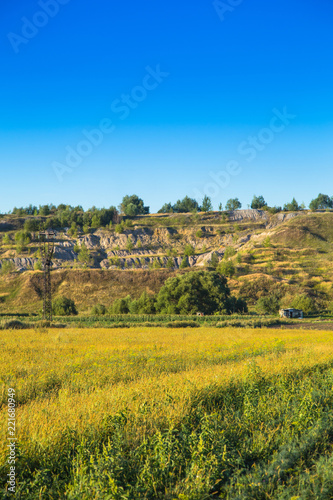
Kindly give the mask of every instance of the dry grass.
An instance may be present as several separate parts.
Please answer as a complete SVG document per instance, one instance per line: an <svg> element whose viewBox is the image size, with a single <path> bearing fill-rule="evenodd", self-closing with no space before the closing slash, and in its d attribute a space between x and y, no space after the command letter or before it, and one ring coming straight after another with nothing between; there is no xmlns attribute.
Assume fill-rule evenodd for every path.
<svg viewBox="0 0 333 500"><path fill-rule="evenodd" d="M154 409L150 414L149 427L154 426L155 420L181 418L192 393L214 382L223 385L246 376L249 361L253 358L266 375L276 374L303 367L311 367L330 360L333 354L333 332L275 330L225 329L204 328L179 330L143 328L81 330L80 329L51 330L47 333L37 334L31 330L1 332L0 376L2 383L1 433L3 438L6 432L6 392L9 386L16 389L19 404L17 416L18 432L21 445L27 450L37 442L44 448L54 446L66 428L76 429L79 433L92 426L98 428L106 414L112 414L126 407L136 414L140 415L140 407L145 404ZM1 459L5 456L5 440L1 438ZM168 395L172 395L173 405L168 404ZM142 432L141 424L138 420L138 433Z"/></svg>

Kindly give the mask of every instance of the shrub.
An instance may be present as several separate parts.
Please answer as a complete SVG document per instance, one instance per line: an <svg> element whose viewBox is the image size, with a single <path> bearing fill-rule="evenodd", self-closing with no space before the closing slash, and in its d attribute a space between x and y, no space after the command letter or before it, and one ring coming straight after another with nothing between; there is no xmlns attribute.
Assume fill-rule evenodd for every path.
<svg viewBox="0 0 333 500"><path fill-rule="evenodd" d="M297 202L295 198L293 198L291 202L284 205L283 210L286 211L297 211L301 210L301 208Z"/></svg>
<svg viewBox="0 0 333 500"><path fill-rule="evenodd" d="M293 298L292 305L293 308L302 310L306 314L310 314L315 312L316 310L315 304L313 300L310 297L305 294L298 294Z"/></svg>
<svg viewBox="0 0 333 500"><path fill-rule="evenodd" d="M38 261L34 263L34 270L37 271L37 270L41 271L43 268L42 263L39 259Z"/></svg>
<svg viewBox="0 0 333 500"><path fill-rule="evenodd" d="M106 307L104 305L100 304L97 304L92 307L90 315L95 316L105 315L106 311Z"/></svg>
<svg viewBox="0 0 333 500"><path fill-rule="evenodd" d="M134 246L134 245L130 236L129 236L126 243L126 248L128 251L132 251L132 250Z"/></svg>
<svg viewBox="0 0 333 500"><path fill-rule="evenodd" d="M75 304L73 300L63 296L62 296L55 299L52 304L52 311L55 316L64 316L77 315L78 313Z"/></svg>
<svg viewBox="0 0 333 500"><path fill-rule="evenodd" d="M211 256L210 263L209 261L209 266L213 268L214 269L216 269L219 263L219 258L218 256L214 251Z"/></svg>
<svg viewBox="0 0 333 500"><path fill-rule="evenodd" d="M78 260L82 263L89 265L90 265L93 263L93 259L91 258L90 253L86 246L84 242L83 242L80 248L80 251L78 255Z"/></svg>
<svg viewBox="0 0 333 500"><path fill-rule="evenodd" d="M139 299L129 302L129 312L135 314L144 314L146 315L155 313L155 301L154 297L150 296L145 290L141 295Z"/></svg>
<svg viewBox="0 0 333 500"><path fill-rule="evenodd" d="M173 269L175 265L174 260L173 258L169 257L167 261L166 266L169 269Z"/></svg>
<svg viewBox="0 0 333 500"><path fill-rule="evenodd" d="M236 250L232 247L228 246L225 248L224 255L224 259L228 259L232 257L236 254Z"/></svg>
<svg viewBox="0 0 333 500"><path fill-rule="evenodd" d="M118 234L120 234L124 232L124 225L122 221L121 223L117 224L116 224L115 228L115 232Z"/></svg>
<svg viewBox="0 0 333 500"><path fill-rule="evenodd" d="M195 235L196 235L197 238L202 238L203 236L203 232L202 230L198 230Z"/></svg>
<svg viewBox="0 0 333 500"><path fill-rule="evenodd" d="M257 302L256 307L256 311L260 314L275 314L279 311L280 307L280 295L276 293L269 294L271 295L261 297Z"/></svg>
<svg viewBox="0 0 333 500"><path fill-rule="evenodd" d="M268 248L272 246L271 244L271 240L269 236L267 236L264 241L263 244L265 248Z"/></svg>
<svg viewBox="0 0 333 500"><path fill-rule="evenodd" d="M195 250L193 246L191 244L187 244L185 247L184 251L184 255L188 257L191 256L193 256L195 254Z"/></svg>
<svg viewBox="0 0 333 500"><path fill-rule="evenodd" d="M15 241L17 245L17 251L19 252L23 250L30 242L31 240L31 236L30 232L23 230L22 231L18 231L15 235Z"/></svg>
<svg viewBox="0 0 333 500"><path fill-rule="evenodd" d="M115 300L113 304L110 308L110 313L113 314L128 314L131 302L131 297L128 295L127 297Z"/></svg>
<svg viewBox="0 0 333 500"><path fill-rule="evenodd" d="M3 236L2 241L2 243L7 245L11 243L11 241L10 237L7 233Z"/></svg>
<svg viewBox="0 0 333 500"><path fill-rule="evenodd" d="M232 261L226 261L224 260L219 264L217 268L218 272L225 276L230 277L234 276L235 272L235 267Z"/></svg>
<svg viewBox="0 0 333 500"><path fill-rule="evenodd" d="M184 257L183 258L181 262L180 267L182 269L189 267L188 257L186 256Z"/></svg>
<svg viewBox="0 0 333 500"><path fill-rule="evenodd" d="M2 262L1 271L0 271L2 275L5 275L10 273L14 271L15 270L15 266L13 262L7 260L3 260Z"/></svg>

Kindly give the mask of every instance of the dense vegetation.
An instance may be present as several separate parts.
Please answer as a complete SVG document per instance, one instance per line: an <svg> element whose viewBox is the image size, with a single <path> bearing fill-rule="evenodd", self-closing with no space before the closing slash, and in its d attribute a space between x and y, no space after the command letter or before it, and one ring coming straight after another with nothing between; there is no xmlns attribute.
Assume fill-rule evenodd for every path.
<svg viewBox="0 0 333 500"><path fill-rule="evenodd" d="M216 272L197 271L188 273L167 279L164 285L159 292L156 297L150 296L145 291L137 300L132 300L130 296L115 301L112 307L112 314L155 314L153 313L172 315L178 314L183 315L192 315L197 313L201 313L209 315L216 314L220 314L243 313L247 312L247 306L245 300L231 296L226 277Z"/></svg>
<svg viewBox="0 0 333 500"><path fill-rule="evenodd" d="M279 330L198 329L78 330L1 331L3 346L0 356L0 376L6 388L15 388L19 429L19 452L17 460L18 485L16 497L23 500L44 499L81 499L153 500L254 499L331 499L333 495L332 466L333 411L332 388L332 333ZM3 498L8 474L6 439L7 427L7 401L3 390L1 409L0 473ZM15 361L8 371L8 360L15 349Z"/></svg>
<svg viewBox="0 0 333 500"><path fill-rule="evenodd" d="M35 206L31 204L27 207L14 208L10 213L19 216L55 216L52 220L54 227L69 227L73 223L83 226L99 227L106 226L111 222L117 220L118 213L131 217L142 214L149 214L149 207L144 205L144 202L137 194L124 196L118 210L113 205L108 209L97 209L95 206L85 211L81 205L74 207L70 205L62 204L56 206L52 204ZM187 196L173 204L170 202L164 204L158 213L185 213L202 211L207 212L214 210L211 198L205 195L202 201L201 205L194 199ZM320 193L317 197L310 202L309 207L313 211L333 208L333 196L331 196ZM262 195L258 196L254 195L251 204L251 209L260 209L269 210L276 213L283 209L280 207L269 207ZM290 203L284 203L283 211L298 211L306 208L304 204L299 204L294 197ZM226 210L236 210L241 208L242 204L237 197L226 201L225 206ZM32 231L37 230L30 220L30 228L25 228ZM219 203L218 210L222 211L222 203Z"/></svg>

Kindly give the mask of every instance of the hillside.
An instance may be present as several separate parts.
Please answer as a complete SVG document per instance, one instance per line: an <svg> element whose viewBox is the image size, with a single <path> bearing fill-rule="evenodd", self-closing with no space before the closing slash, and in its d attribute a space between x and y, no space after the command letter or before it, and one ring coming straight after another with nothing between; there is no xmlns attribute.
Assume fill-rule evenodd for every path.
<svg viewBox="0 0 333 500"><path fill-rule="evenodd" d="M319 303L331 300L333 273L332 261L333 212L313 213L304 211L295 213L283 212L274 215L258 210L239 210L230 213L164 214L138 216L126 221L124 226L90 229L86 235L79 229L74 233L66 228L56 229L54 262L52 280L55 295L65 295L73 297L81 311L86 311L98 301L108 306L117 298L130 294L137 297L144 289L150 293L158 291L166 278L178 272L209 267L213 254L215 261L230 260L235 268L229 279L231 288L254 302L261 294L277 288L283 289L285 295L303 292L313 296ZM16 217L11 215L2 217L0 221L1 244L0 249L1 272L0 281L0 312L22 311L27 312L37 311L41 306L42 273L38 269L40 261L38 234L31 233L30 241L23 245L18 244L16 235L32 217ZM38 217L39 221L47 223L48 217ZM188 267L182 266L184 258Z"/></svg>

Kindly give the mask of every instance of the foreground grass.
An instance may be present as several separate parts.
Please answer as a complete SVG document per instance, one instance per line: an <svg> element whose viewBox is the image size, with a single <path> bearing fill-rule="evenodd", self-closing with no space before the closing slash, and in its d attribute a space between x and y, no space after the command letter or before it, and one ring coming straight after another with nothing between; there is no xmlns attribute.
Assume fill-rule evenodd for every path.
<svg viewBox="0 0 333 500"><path fill-rule="evenodd" d="M38 333L28 330L0 332L0 378L2 383L0 465L2 496L6 498L5 487L8 470L6 441L7 433L6 395L8 387L14 387L17 395L17 433L19 444L19 455L17 460L18 486L16 497L23 499L158 499L198 500L218 498L239 499L333 498L333 333L322 331L214 328L179 329L163 328L119 328L115 329L65 329Z"/></svg>

